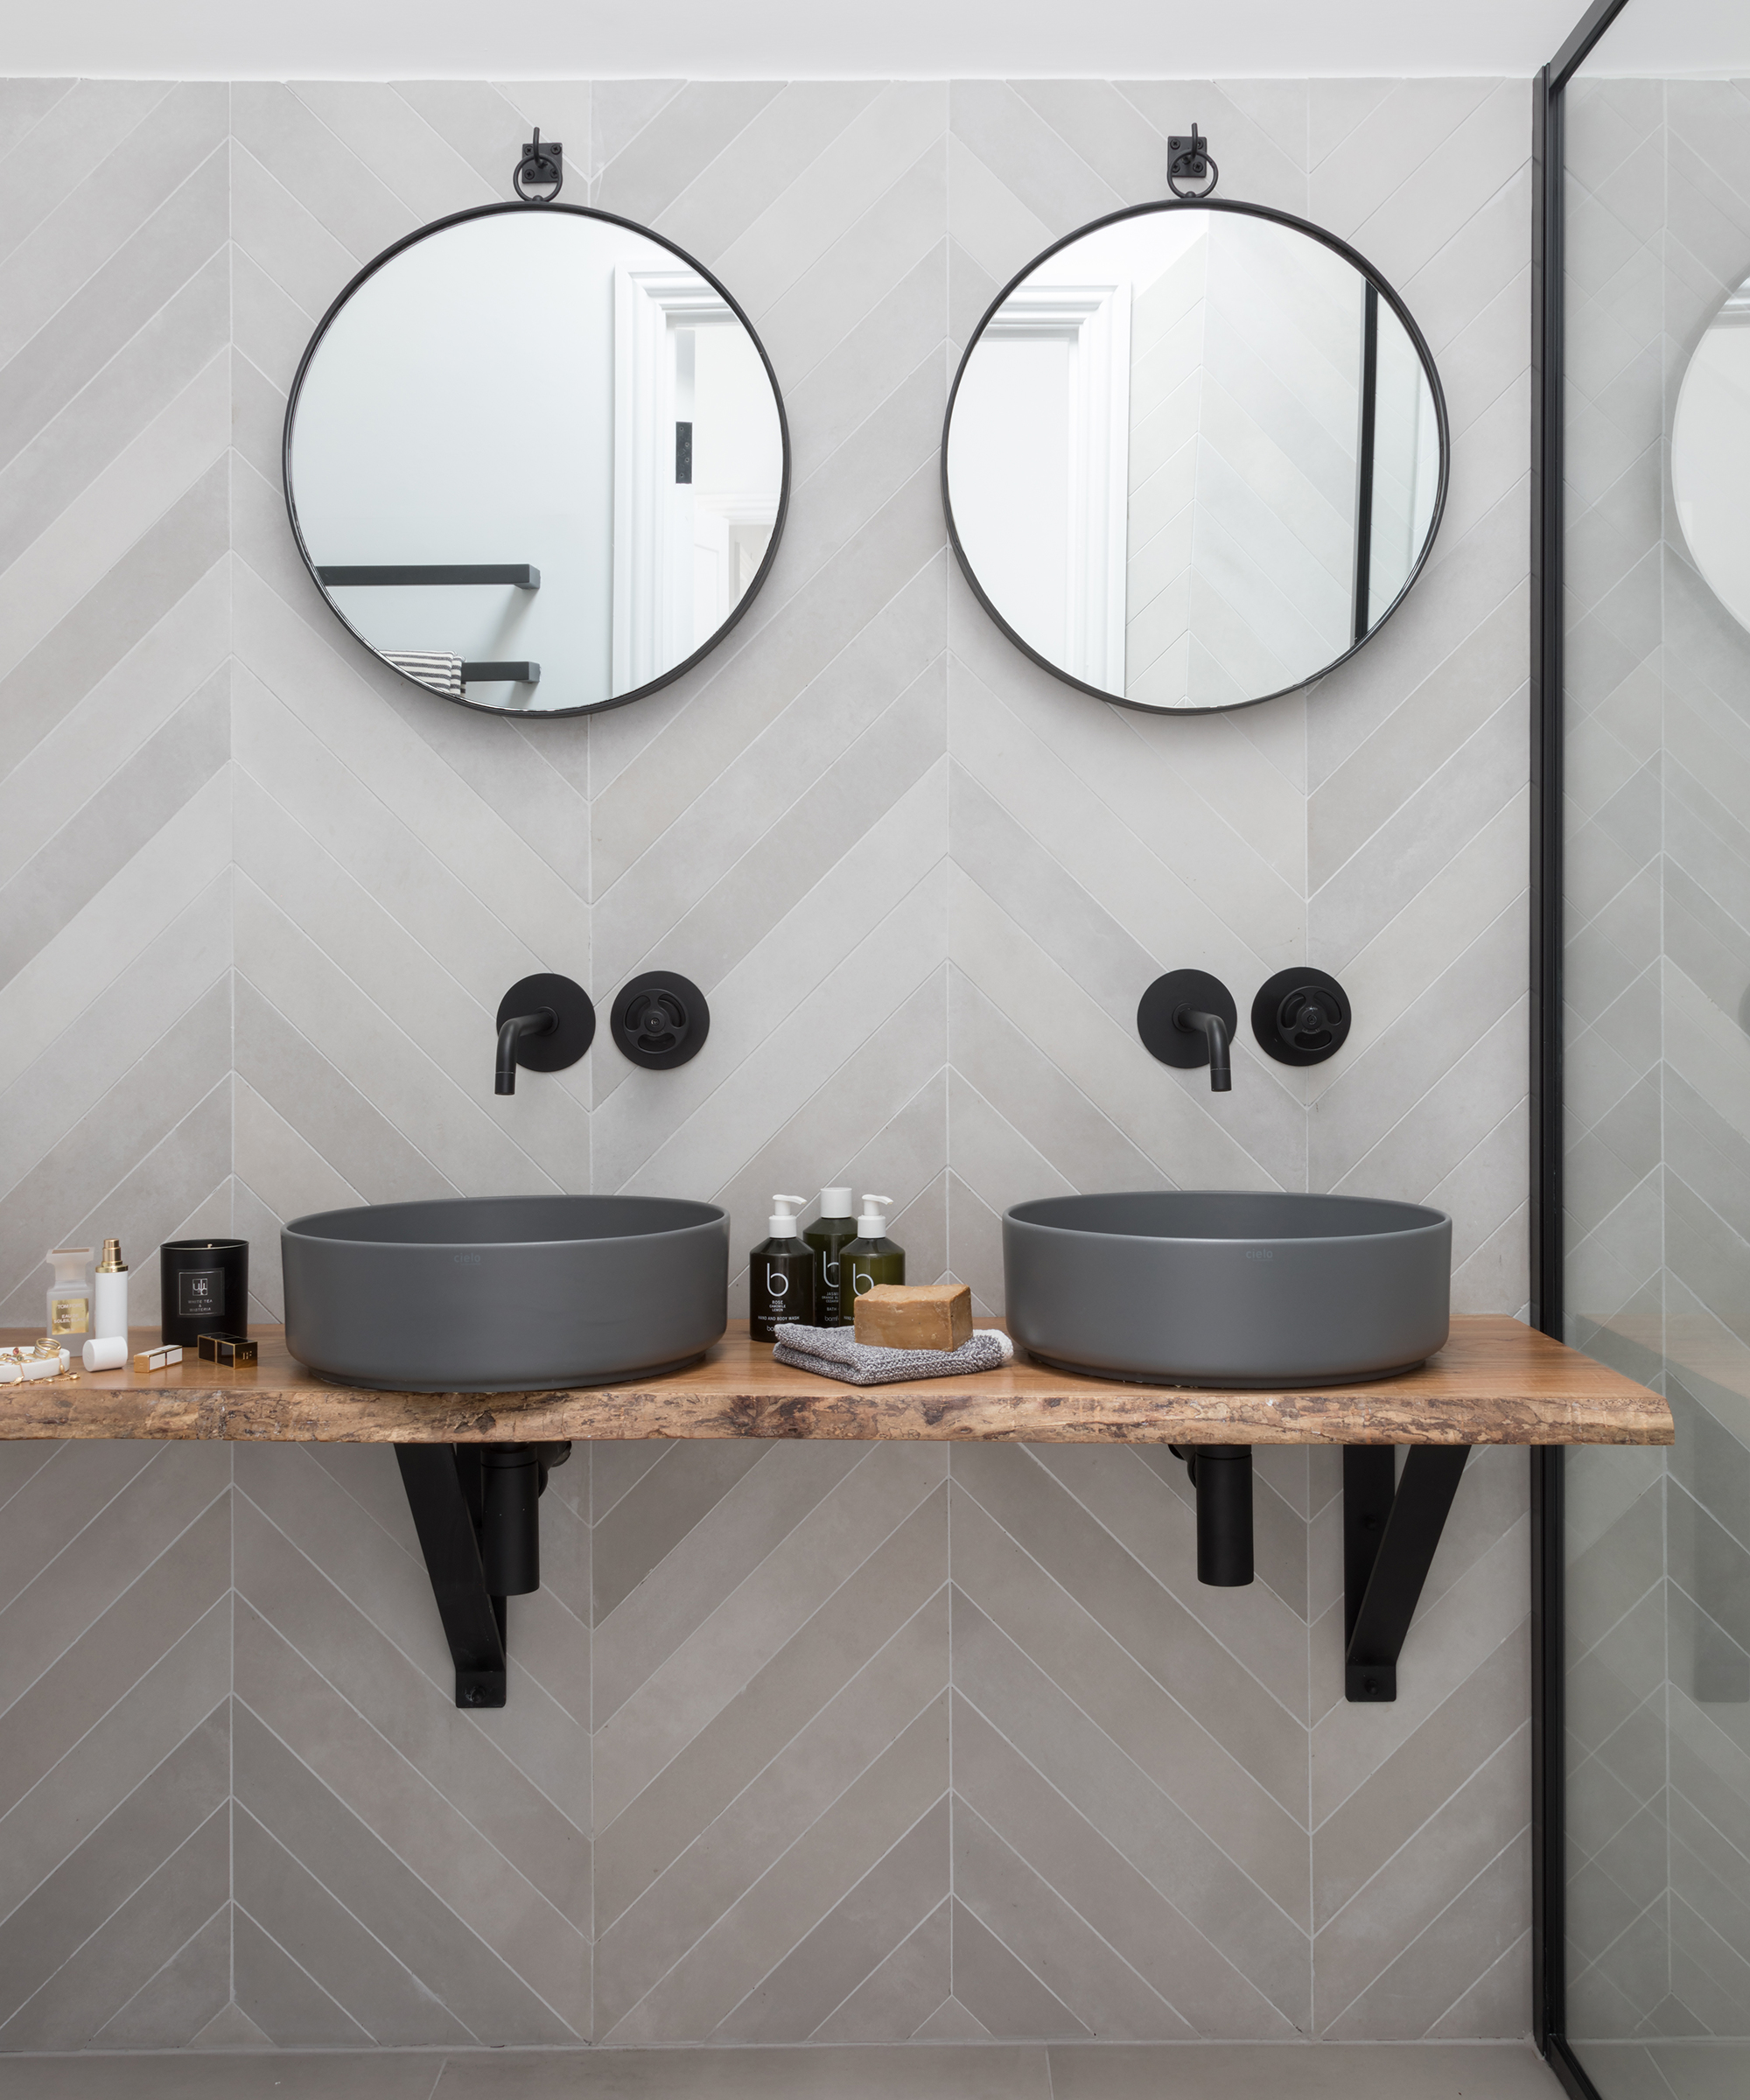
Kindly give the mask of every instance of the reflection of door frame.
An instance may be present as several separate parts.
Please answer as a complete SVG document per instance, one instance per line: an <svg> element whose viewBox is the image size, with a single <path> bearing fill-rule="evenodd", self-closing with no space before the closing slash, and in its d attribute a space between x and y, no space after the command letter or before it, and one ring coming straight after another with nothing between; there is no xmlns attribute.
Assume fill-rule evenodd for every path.
<svg viewBox="0 0 1750 2100"><path fill-rule="evenodd" d="M1124 690L1129 494L1130 288L1128 281L1106 284L1027 284L1010 294L984 333L1012 340L1057 340L1069 344L1069 521L1067 589L1068 668L1088 684L1121 694Z"/></svg>
<svg viewBox="0 0 1750 2100"><path fill-rule="evenodd" d="M682 611L691 636L691 552L683 580L671 576L678 507L675 499L674 365L670 339L675 327L726 325L735 318L726 301L697 272L671 268L640 270L620 264L614 270L613 466L613 550L611 635L613 692L626 693L647 683L692 651L694 641L676 653L670 628ZM690 551L690 521L684 542Z"/></svg>

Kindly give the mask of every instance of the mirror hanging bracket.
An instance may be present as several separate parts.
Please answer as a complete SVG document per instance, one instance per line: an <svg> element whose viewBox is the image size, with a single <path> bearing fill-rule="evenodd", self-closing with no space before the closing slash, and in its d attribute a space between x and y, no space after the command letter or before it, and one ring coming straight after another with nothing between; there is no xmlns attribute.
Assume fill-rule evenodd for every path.
<svg viewBox="0 0 1750 2100"><path fill-rule="evenodd" d="M520 200L538 204L554 201L563 186L563 144L557 142L542 143L537 126L531 141L524 144L522 155L513 172L513 186ZM524 186L525 175L531 183L553 186L546 195L532 194Z"/></svg>
<svg viewBox="0 0 1750 2100"><path fill-rule="evenodd" d="M1175 197L1183 200L1200 200L1213 194L1219 179L1219 167L1208 152L1208 141L1194 121L1190 135L1168 136L1169 162L1167 174L1168 186ZM1203 182L1206 186L1200 190L1180 188L1180 182Z"/></svg>

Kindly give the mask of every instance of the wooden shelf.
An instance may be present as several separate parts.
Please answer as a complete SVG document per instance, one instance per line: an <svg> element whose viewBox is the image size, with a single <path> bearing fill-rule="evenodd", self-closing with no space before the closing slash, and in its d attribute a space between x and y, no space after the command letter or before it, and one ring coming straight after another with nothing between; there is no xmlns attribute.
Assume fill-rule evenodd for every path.
<svg viewBox="0 0 1750 2100"><path fill-rule="evenodd" d="M1376 1383L1283 1393L1144 1387L1073 1377L1026 1362L974 1376L861 1389L779 1365L739 1321L700 1365L642 1383L569 1391L488 1396L393 1394L341 1386L315 1376L289 1356L281 1327L252 1327L261 1361L244 1371L200 1362L191 1349L181 1364L162 1373L107 1372L0 1388L0 1438L133 1438L432 1443L752 1437L860 1439L1365 1445L1671 1445L1672 1415L1658 1394L1504 1315L1455 1317L1448 1346L1420 1369ZM140 1329L132 1347L150 1347L158 1332ZM7 1341L33 1338L22 1328L0 1334Z"/></svg>

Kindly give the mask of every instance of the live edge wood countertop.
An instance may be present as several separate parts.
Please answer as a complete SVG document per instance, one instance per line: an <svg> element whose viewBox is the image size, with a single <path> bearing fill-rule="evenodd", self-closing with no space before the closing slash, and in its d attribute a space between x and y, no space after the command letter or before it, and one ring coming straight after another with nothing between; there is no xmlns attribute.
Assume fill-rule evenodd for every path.
<svg viewBox="0 0 1750 2100"><path fill-rule="evenodd" d="M0 1386L0 1438L114 1438L423 1442L718 1438L1288 1444L1672 1444L1670 1410L1656 1392L1503 1315L1457 1316L1447 1346L1419 1369L1379 1382L1284 1392L1144 1387L1071 1376L1023 1361L999 1371L864 1389L783 1367L737 1322L699 1365L641 1382L594 1389L495 1395L385 1393L319 1379L289 1356L281 1327L253 1326L260 1362L242 1370L200 1362L192 1350L166 1372L80 1372L77 1378ZM157 1331L137 1330L131 1347L151 1347ZM13 1330L0 1340L30 1340L30 1330Z"/></svg>

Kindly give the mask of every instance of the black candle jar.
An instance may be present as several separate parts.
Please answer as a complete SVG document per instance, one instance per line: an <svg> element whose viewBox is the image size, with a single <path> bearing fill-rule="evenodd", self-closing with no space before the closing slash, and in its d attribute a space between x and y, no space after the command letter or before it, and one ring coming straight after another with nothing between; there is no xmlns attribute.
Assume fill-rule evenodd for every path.
<svg viewBox="0 0 1750 2100"><path fill-rule="evenodd" d="M162 1341L192 1348L203 1333L243 1334L248 1316L248 1242L242 1239L203 1238L162 1243L160 1250Z"/></svg>

